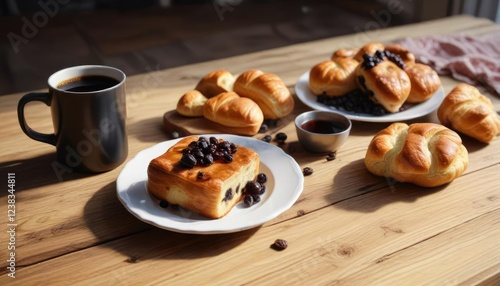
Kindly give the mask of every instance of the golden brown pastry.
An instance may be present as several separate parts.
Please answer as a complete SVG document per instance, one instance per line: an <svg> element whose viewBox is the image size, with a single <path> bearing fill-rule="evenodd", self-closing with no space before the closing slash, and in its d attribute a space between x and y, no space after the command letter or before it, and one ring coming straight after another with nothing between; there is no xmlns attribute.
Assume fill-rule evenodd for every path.
<svg viewBox="0 0 500 286"><path fill-rule="evenodd" d="M370 142L365 158L365 165L370 172L376 175L392 178L401 182L408 182L425 187L433 187L449 183L462 174L468 166L468 153L461 140L460 136L452 130L439 124L429 123L416 123L409 125L402 123L394 123L377 133Z"/></svg>
<svg viewBox="0 0 500 286"><path fill-rule="evenodd" d="M405 70L408 75L410 79L411 84L411 88L410 93L407 99L407 102L412 103L418 103L423 102L431 98L441 85L440 79L436 71L433 70L430 66L420 63L416 63L411 66L407 67Z"/></svg>
<svg viewBox="0 0 500 286"><path fill-rule="evenodd" d="M207 100L204 106L203 113L204 117L220 125L220 130L228 133L244 135L254 135L259 131L264 119L263 113L257 104L249 98L241 97L234 92L224 92Z"/></svg>
<svg viewBox="0 0 500 286"><path fill-rule="evenodd" d="M345 48L341 48L343 49L339 49L332 53L331 60L335 60L341 58L354 58L354 57L359 50L358 48L351 48L349 49Z"/></svg>
<svg viewBox="0 0 500 286"><path fill-rule="evenodd" d="M177 108L176 109L178 113L184 116L191 117L203 117L203 107L207 99L203 94L196 90L192 90L184 94L179 100L177 104Z"/></svg>
<svg viewBox="0 0 500 286"><path fill-rule="evenodd" d="M223 70L216 70L209 73L202 78L197 85L195 89L201 92L205 97L210 98L215 96L223 92L232 91L233 86L235 78L229 71Z"/></svg>
<svg viewBox="0 0 500 286"><path fill-rule="evenodd" d="M355 60L351 58L335 58L337 59L322 62L314 66L311 70L309 76L309 86L314 95L320 95L324 93L330 96L341 96L357 88L356 77L355 70L359 63Z"/></svg>
<svg viewBox="0 0 500 286"><path fill-rule="evenodd" d="M415 58L414 54L407 49L401 45L397 44L390 44L385 46L385 50L395 54L399 56L403 61L407 67L412 67L415 63Z"/></svg>
<svg viewBox="0 0 500 286"><path fill-rule="evenodd" d="M225 216L241 198L246 183L255 179L259 170L260 159L258 154L252 150L243 146L237 146L237 151L232 154L234 161L227 163L216 160L210 165L196 165L191 168L186 167L180 163L183 154L182 150L186 149L191 142L200 140L197 136L190 136L179 141L162 155L152 160L148 167L148 178L147 187L151 194L159 200L164 200L172 204L177 205L211 218L219 218Z"/></svg>
<svg viewBox="0 0 500 286"><path fill-rule="evenodd" d="M356 75L358 84L363 91L368 94L373 101L380 104L388 111L393 113L398 111L399 109L407 99L410 92L411 86L410 80L406 72L389 60L384 60L367 70L361 63L356 69Z"/></svg>
<svg viewBox="0 0 500 286"><path fill-rule="evenodd" d="M495 111L490 99L480 93L478 89L470 85L462 83L456 86L444 99L437 111L438 118L442 124L487 144L500 134L500 116Z"/></svg>
<svg viewBox="0 0 500 286"><path fill-rule="evenodd" d="M233 91L243 97L249 98L259 105L262 111L265 119L276 119L284 117L291 113L294 107L294 100L289 90L281 79L277 75L263 72L259 70L250 70L241 74L236 80L233 87Z"/></svg>
<svg viewBox="0 0 500 286"><path fill-rule="evenodd" d="M361 48L358 51L354 57L354 59L361 63L363 60L363 55L365 54L374 55L377 50L383 51L385 48L384 44L376 42L372 42L365 45Z"/></svg>

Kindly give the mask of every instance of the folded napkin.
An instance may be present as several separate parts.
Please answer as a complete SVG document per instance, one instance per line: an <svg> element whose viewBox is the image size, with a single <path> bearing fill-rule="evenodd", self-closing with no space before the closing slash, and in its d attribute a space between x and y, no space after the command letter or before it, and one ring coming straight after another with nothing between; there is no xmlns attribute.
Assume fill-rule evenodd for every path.
<svg viewBox="0 0 500 286"><path fill-rule="evenodd" d="M405 38L398 42L414 53L417 60L434 68L438 74L445 75L450 75L456 79L474 85L481 84L500 96L500 33L495 33L480 37L476 37L458 34L434 36L415 38Z"/></svg>

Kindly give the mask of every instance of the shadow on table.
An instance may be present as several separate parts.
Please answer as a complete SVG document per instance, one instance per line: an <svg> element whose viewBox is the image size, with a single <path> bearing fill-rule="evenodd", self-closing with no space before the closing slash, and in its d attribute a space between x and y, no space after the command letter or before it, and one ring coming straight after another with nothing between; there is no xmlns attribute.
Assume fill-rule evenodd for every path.
<svg viewBox="0 0 500 286"><path fill-rule="evenodd" d="M172 139L170 135L166 133L163 129L163 113L159 116L155 116L150 118L144 119L134 123L128 124L127 128L128 136L137 138L140 142L162 142L166 140Z"/></svg>
<svg viewBox="0 0 500 286"><path fill-rule="evenodd" d="M0 162L0 173L7 175L9 173L15 174L16 184L15 192L23 191L25 190L59 183L63 181L69 181L93 175L89 173L66 172L58 174L53 168L52 165L56 160L56 153L52 152L43 155L25 159L9 160L11 161ZM9 192L0 192L0 196L6 196Z"/></svg>
<svg viewBox="0 0 500 286"><path fill-rule="evenodd" d="M191 259L205 257L216 256L236 247L248 239L257 231L259 227L239 232L223 234L202 235L178 233L157 228L141 221L126 210L117 197L115 181L98 190L90 199L84 207L84 218L88 227L96 237L100 245L111 249L124 255L124 262L135 263L142 260L157 259L165 259L169 260L180 259Z"/></svg>
<svg viewBox="0 0 500 286"><path fill-rule="evenodd" d="M334 207L341 208L346 210L362 212L373 212L386 205L399 202L413 202L424 196L430 195L446 188L446 185L430 188L419 187L409 183L401 183L388 178L379 177L372 174L367 170L364 164L364 159L359 159L348 164L340 169L334 179L334 189L340 191L348 189L349 194L342 194L349 199L345 199L333 205ZM360 187L355 187L353 182L364 182L365 184ZM345 178L356 178L353 180L348 180Z"/></svg>

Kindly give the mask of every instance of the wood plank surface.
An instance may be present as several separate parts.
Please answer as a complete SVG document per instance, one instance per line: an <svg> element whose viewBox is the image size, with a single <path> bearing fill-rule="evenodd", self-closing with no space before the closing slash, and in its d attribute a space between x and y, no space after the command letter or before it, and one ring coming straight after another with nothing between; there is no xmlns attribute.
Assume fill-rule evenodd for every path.
<svg viewBox="0 0 500 286"><path fill-rule="evenodd" d="M374 134L391 123L355 122L347 144L338 151L336 161L326 161L325 156L306 152L299 144L292 121L267 133L274 136L278 129L288 135L287 143L279 146L295 159L301 168L312 167L315 172L304 179L304 191L295 205L275 219L257 228L237 233L205 236L182 234L161 230L140 221L126 211L116 197L115 181L123 166L102 174L65 174L61 181L49 165L55 160L54 147L31 140L22 133L17 122L17 102L24 93L0 96L0 109L3 119L0 123L0 169L5 179L8 173L16 173L16 233L17 279L7 277L7 259L0 260L0 284L38 285L50 281L50 285L110 285L207 284L297 285L302 284L393 285L407 282L412 285L476 284L500 282L500 247L499 242L500 194L498 189L500 166L500 137L490 144L483 144L465 136L461 137L469 152L469 167L463 176L442 187L427 189L385 180L366 172L363 159L369 142ZM140 151L170 138L170 134L163 129L163 114L174 109L179 96L192 89L203 75L215 69L226 69L236 74L254 68L278 74L292 90L297 79L316 63L327 58L334 49L373 40L389 42L408 36L413 37L462 32L473 35L483 35L500 31L500 27L487 20L461 16L377 31L377 36L366 40L361 33L300 44L239 56L164 70L148 67L150 72L127 78L127 95L129 146L128 161ZM40 103L34 103L27 106L28 122L36 131L51 132L52 125L49 108ZM291 247L278 253L268 247L277 238L285 238ZM438 122L435 112L407 122ZM450 78L442 77L444 92L449 92L458 82ZM6 234L7 228L6 216L1 215L0 233ZM7 192L1 192L0 209L6 210ZM500 98L489 94L496 110L500 112ZM309 109L295 98L297 103L296 111ZM3 259L8 253L2 243L0 252Z"/></svg>
<svg viewBox="0 0 500 286"><path fill-rule="evenodd" d="M452 183L453 187L426 190L397 188L393 189L387 187L327 206L310 213L278 224L234 234L205 236L178 234L154 229L40 263L35 267L28 267L19 271L19 275L68 285L74 282L66 280L64 273L74 270L76 265L87 265L72 276L83 285L93 284L106 280L112 284L126 278L128 283L141 284L141 271L146 271L151 284L172 283L176 284L225 283L260 285L285 283L295 285L306 283L320 284L343 283L350 285L393 285L398 281L412 281L419 284L435 283L439 285L472 278L470 274L483 269L482 265L497 265L500 252L497 241L499 233L500 195L494 188L475 188L478 181L487 186L494 184L500 169L498 165L465 175ZM276 252L268 247L277 237L289 241L289 248L281 252ZM246 257L263 258L250 261ZM396 275L390 274L397 269Z"/></svg>

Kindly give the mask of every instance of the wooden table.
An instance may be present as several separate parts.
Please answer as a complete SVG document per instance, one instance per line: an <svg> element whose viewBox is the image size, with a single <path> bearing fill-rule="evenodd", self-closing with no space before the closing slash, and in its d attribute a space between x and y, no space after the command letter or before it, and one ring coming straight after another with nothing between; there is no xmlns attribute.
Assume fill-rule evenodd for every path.
<svg viewBox="0 0 500 286"><path fill-rule="evenodd" d="M390 124L355 122L348 143L338 152L336 161L326 161L324 155L314 155L303 150L298 142L292 121L275 132L285 132L288 136L287 143L282 147L295 159L301 168L312 167L315 173L305 178L303 193L293 206L278 217L257 228L236 233L209 235L181 234L156 228L140 221L128 212L116 197L115 181L123 166L108 172L94 175L71 173L59 181L50 165L55 160L54 147L31 140L23 134L17 122L16 107L22 93L0 97L1 122L0 165L3 183L1 198L0 284L83 285L234 285L241 284L264 285L307 285L330 284L367 285L443 285L500 284L500 137L487 146L464 136L464 143L469 151L469 167L464 175L444 187L425 189L406 184L393 184L371 174L364 168L363 159L368 143L375 133ZM128 104L129 160L142 150L170 138L170 134L162 130L162 117L165 112L173 109L180 95L193 87L202 76L212 70L223 68L237 74L253 67L278 74L291 89L299 77L316 63L325 59L338 47L360 45L367 41L389 42L407 36L413 37L461 32L473 35L480 35L500 31L500 27L487 20L461 16L436 21L321 40L219 60L152 72L128 78ZM48 107L34 102L27 107L28 121L35 130L51 133L52 125ZM15 227L10 227L7 218L8 193L6 189L9 173L15 174ZM268 247L278 238L286 239L290 246L280 253ZM10 252L15 253L15 279L9 278L8 261ZM446 94L458 83L451 78L441 77ZM438 122L435 113L409 122L425 121ZM500 111L500 98L490 95L496 110ZM296 112L309 110L297 100ZM15 250L8 250L9 242L14 241ZM15 230L15 240L9 236Z"/></svg>

